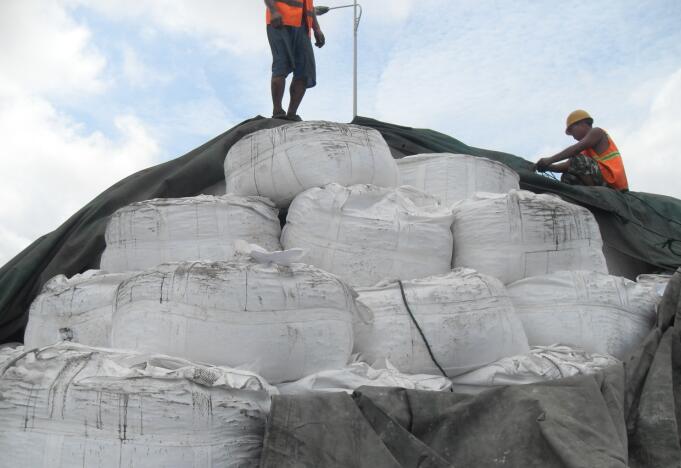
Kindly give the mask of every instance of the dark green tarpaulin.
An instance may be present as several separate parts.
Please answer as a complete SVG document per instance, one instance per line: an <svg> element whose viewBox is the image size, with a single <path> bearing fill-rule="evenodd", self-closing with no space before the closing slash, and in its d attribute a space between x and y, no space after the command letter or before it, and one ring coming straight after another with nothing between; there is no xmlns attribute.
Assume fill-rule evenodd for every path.
<svg viewBox="0 0 681 468"><path fill-rule="evenodd" d="M568 378L540 384L503 387L486 391L477 396L388 388L362 387L351 396L342 393L274 397L268 422L261 468L315 467L336 468L367 468L522 467L563 468L622 467L661 468L681 466L680 430L681 416L681 326L681 282L680 269L668 287L658 315L658 324L638 350L621 366L612 367L597 375Z"/></svg>
<svg viewBox="0 0 681 468"><path fill-rule="evenodd" d="M229 148L245 135L258 130L283 125L286 121L256 117L231 129L182 157L136 173L112 186L75 214L55 231L40 238L0 269L0 342L21 341L26 323L28 307L46 281L57 274L73 275L98 266L100 256L104 248L104 232L108 218L115 210L133 202L154 198L195 196L205 188L223 180L223 162ZM450 152L482 156L505 163L521 175L521 187L538 192L550 192L589 208L596 214L607 249L640 262L639 272L655 269L675 270L681 262L681 200L644 193L619 193L607 188L572 187L531 172L532 163L510 154L470 147L451 137L431 130L408 128L359 117L353 123L374 128L382 133L395 157L427 152ZM609 265L614 272L621 272Z"/></svg>

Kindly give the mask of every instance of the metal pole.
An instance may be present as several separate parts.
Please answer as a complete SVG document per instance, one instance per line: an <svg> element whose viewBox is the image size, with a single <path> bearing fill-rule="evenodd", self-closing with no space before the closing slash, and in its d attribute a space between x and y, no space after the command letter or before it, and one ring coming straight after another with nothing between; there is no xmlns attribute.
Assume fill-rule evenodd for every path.
<svg viewBox="0 0 681 468"><path fill-rule="evenodd" d="M353 76L353 118L357 118L358 96L357 98L358 90L358 81L357 77L358 69L358 37L357 35L358 31L357 4L357 0L354 0L353 30L354 46Z"/></svg>

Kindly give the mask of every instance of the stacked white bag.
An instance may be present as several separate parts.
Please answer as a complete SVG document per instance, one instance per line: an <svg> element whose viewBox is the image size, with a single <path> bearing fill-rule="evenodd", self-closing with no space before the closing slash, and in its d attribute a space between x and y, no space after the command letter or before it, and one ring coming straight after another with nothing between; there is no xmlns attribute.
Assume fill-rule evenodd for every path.
<svg viewBox="0 0 681 468"><path fill-rule="evenodd" d="M337 184L330 184L322 188L313 188L299 195L290 206L282 236L282 243L285 249L300 248L306 251L302 261L337 275L352 286L371 286L385 278L409 279L445 273L451 270L452 239L451 228L452 216L450 211L442 208L435 198L411 187L402 187L393 189L367 185L341 186Z"/></svg>
<svg viewBox="0 0 681 468"><path fill-rule="evenodd" d="M37 350L18 349L0 354L0 467L63 468L89 467L116 468L124 466L134 468L160 467L175 468L234 467L258 467L266 416L269 406L269 395L276 391L255 374L245 372L196 364L168 356L139 354L67 343L62 343Z"/></svg>
<svg viewBox="0 0 681 468"><path fill-rule="evenodd" d="M107 274L101 271L91 270L68 279L63 275L57 275L45 284L40 294L32 303L29 312L29 318L24 337L25 346L30 349L46 346L64 340L93 346L110 347L111 324L116 296L119 285L134 273Z"/></svg>
<svg viewBox="0 0 681 468"><path fill-rule="evenodd" d="M450 377L478 368L504 357L511 356L529 351L528 341L503 284L496 279L467 269L458 269L448 274L402 282L406 301L425 337L437 362ZM390 283L370 288L358 289L359 301L373 313L373 322L367 323L358 320L355 330L355 350L361 359L370 363L385 358L401 371L408 373L440 373L429 353L428 349L405 305L399 284Z"/></svg>
<svg viewBox="0 0 681 468"><path fill-rule="evenodd" d="M606 354L588 353L580 349L562 345L533 347L529 353L505 358L484 367L456 377L452 379L453 387L456 392L475 394L488 389L502 386L528 384L553 380L580 375L590 375L601 371L608 367L622 365L620 361Z"/></svg>
<svg viewBox="0 0 681 468"><path fill-rule="evenodd" d="M655 323L657 298L651 289L624 278L590 271L560 271L552 274L528 278L514 283L508 286L509 293L525 329L530 345L548 345L559 343L583 348L587 352L608 354L621 359L645 338Z"/></svg>
<svg viewBox="0 0 681 468"><path fill-rule="evenodd" d="M506 284L531 276L540 275L562 270L586 270L607 273L606 261L602 251L602 241L598 225L593 215L585 208L566 202L555 196L514 190L505 195L478 193L471 198L455 204L453 229L454 239L453 267L468 267L497 278Z"/></svg>
<svg viewBox="0 0 681 468"><path fill-rule="evenodd" d="M245 195L258 195L268 197L279 207L288 206L295 196L308 189L334 183L343 185L370 184L387 187L399 186L399 171L388 146L378 131L365 127L318 121L310 121L285 125L272 129L258 131L244 137L229 149L224 165L227 192Z"/></svg>
<svg viewBox="0 0 681 468"><path fill-rule="evenodd" d="M155 199L134 203L118 210L112 216L106 230L106 247L101 259L101 269L111 272L142 270L167 262L194 260L224 261L234 259L234 241L241 240L258 245L269 250L280 250L280 224L277 210L270 201L260 197L244 197L233 195L214 196L203 195L196 197L173 199Z"/></svg>
<svg viewBox="0 0 681 468"><path fill-rule="evenodd" d="M237 366L253 364L258 373L272 383L294 380L318 371L344 367L349 360L353 343L352 322L355 309L354 293L335 276L311 266L295 263L289 266L242 260L231 262L200 262L168 264L132 277L119 288L112 328L112 343L114 347L148 352L158 352L216 365Z"/></svg>
<svg viewBox="0 0 681 468"><path fill-rule="evenodd" d="M513 189L519 189L519 177L517 173L502 163L485 158L461 154L441 153L421 154L410 156L397 160L402 184L412 186L439 198L445 206L449 206L453 203L470 197L477 192L498 193L506 193Z"/></svg>

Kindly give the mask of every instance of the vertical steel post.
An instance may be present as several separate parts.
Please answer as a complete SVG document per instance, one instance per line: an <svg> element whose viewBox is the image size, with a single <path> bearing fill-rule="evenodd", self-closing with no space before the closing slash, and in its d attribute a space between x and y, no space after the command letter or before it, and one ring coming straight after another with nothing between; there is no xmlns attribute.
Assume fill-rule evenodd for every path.
<svg viewBox="0 0 681 468"><path fill-rule="evenodd" d="M357 0L354 1L353 29L354 48L353 69L353 118L357 117L358 111L357 106L358 108L358 76L358 29L358 9Z"/></svg>

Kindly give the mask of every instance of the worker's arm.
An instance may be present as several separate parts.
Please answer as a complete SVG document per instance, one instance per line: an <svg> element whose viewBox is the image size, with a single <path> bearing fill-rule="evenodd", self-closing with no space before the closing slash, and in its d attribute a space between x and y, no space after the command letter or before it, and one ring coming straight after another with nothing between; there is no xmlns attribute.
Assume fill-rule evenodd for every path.
<svg viewBox="0 0 681 468"><path fill-rule="evenodd" d="M322 31L318 21L316 13L314 8L312 8L311 15L313 22L313 28L315 39L315 45L320 48L325 45L325 37Z"/></svg>
<svg viewBox="0 0 681 468"><path fill-rule="evenodd" d="M595 147L605 134L603 130L599 128L592 128L582 140L551 157L546 158L542 158L538 161L535 166L537 170L549 170L552 165L559 162L570 158L579 154L589 148Z"/></svg>
<svg viewBox="0 0 681 468"><path fill-rule="evenodd" d="M282 26L282 18L281 14L277 9L275 3L276 0L264 0L266 6L270 11L270 15L271 21L270 23L273 27L278 28Z"/></svg>

